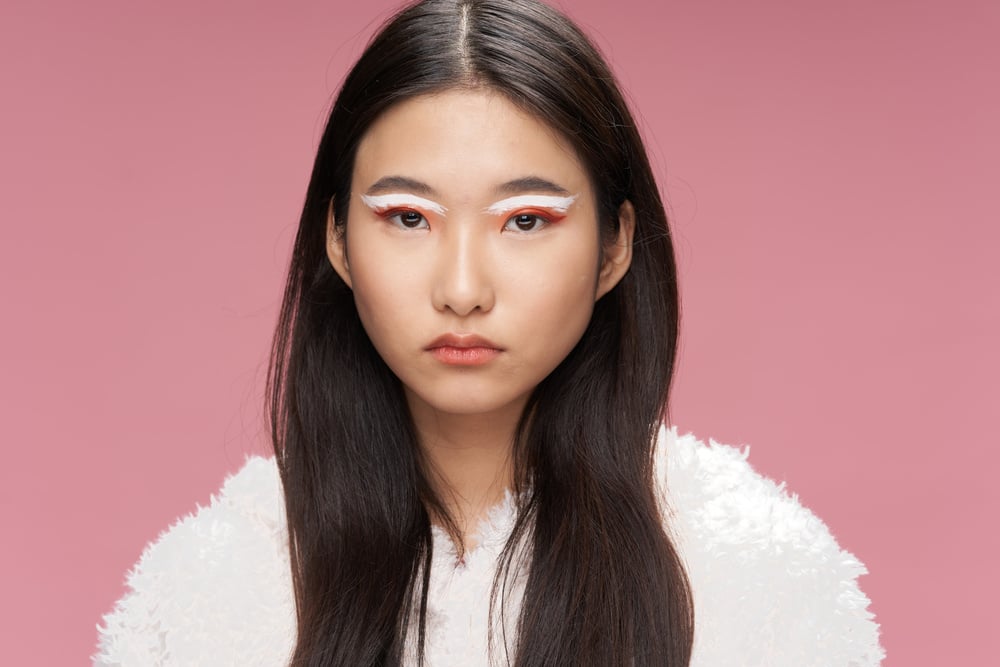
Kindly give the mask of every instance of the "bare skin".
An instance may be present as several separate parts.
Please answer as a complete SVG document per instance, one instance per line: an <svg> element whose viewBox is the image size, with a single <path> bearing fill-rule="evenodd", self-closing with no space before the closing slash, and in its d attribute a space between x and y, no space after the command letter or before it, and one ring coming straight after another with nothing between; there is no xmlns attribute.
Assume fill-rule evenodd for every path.
<svg viewBox="0 0 1000 667"><path fill-rule="evenodd" d="M463 537L465 552L477 546L475 529L488 510L502 500L506 490L512 486L510 457L515 425L524 404L513 404L489 415L453 416L443 419L436 412L427 410L419 403L414 417L435 490L446 504ZM503 423L507 429L497 428Z"/></svg>

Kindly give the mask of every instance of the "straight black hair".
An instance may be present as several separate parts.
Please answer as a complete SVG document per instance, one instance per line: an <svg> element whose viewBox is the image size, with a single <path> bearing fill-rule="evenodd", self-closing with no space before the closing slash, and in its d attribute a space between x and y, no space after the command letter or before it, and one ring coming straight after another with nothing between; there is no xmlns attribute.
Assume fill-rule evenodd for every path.
<svg viewBox="0 0 1000 667"><path fill-rule="evenodd" d="M675 261L664 208L636 125L605 61L581 31L565 16L535 0L425 0L399 11L377 33L342 84L320 142L296 238L268 375L269 411L274 446L285 495L298 630L292 665L400 665L408 642L422 655L432 545L430 516L449 516L431 487L400 382L373 347L359 319L351 291L332 268L326 252L330 210L341 232L347 214L357 144L378 116L402 100L452 89L482 89L500 94L565 137L575 149L595 190L603 238L616 238L622 203L632 203L636 220L632 263L622 281L595 304L590 324L571 354L533 391L520 421L513 448L518 517L498 568L491 614L516 569L525 567L525 589L507 662L522 667L549 665L687 666L693 641L693 609L687 577L665 527L652 476L656 432L665 418L677 344L679 311Z"/></svg>

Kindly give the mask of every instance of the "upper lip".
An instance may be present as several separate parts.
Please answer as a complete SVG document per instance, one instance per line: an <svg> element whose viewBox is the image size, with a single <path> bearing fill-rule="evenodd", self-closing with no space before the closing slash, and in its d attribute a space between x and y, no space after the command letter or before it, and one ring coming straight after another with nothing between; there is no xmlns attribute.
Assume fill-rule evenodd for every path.
<svg viewBox="0 0 1000 667"><path fill-rule="evenodd" d="M429 350L443 347L466 348L488 348L502 350L500 346L485 338L474 334L468 334L448 333L435 338L425 349Z"/></svg>

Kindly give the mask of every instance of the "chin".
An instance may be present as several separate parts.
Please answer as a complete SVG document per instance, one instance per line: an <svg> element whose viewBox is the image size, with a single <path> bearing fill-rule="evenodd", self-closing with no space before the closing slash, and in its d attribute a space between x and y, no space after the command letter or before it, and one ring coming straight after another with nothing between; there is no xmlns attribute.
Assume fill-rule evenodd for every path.
<svg viewBox="0 0 1000 667"><path fill-rule="evenodd" d="M511 407L509 402L471 399L469 395L462 396L429 402L428 406L436 412L444 414L468 416L492 414Z"/></svg>
<svg viewBox="0 0 1000 667"><path fill-rule="evenodd" d="M519 416L528 394L518 395L513 394L493 395L466 386L443 392L430 392L424 393L408 392L411 408L430 410L443 415L466 416L487 415L510 411L515 411Z"/></svg>

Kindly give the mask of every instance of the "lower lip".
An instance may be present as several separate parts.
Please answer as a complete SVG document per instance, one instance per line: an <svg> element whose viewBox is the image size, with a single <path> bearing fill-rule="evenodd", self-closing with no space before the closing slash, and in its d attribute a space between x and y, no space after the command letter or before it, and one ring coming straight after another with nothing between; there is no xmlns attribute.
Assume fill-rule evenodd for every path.
<svg viewBox="0 0 1000 667"><path fill-rule="evenodd" d="M481 347L452 347L444 346L430 349L429 351L435 359L444 364L459 366L476 366L485 364L491 361L500 354L500 350L495 348Z"/></svg>

